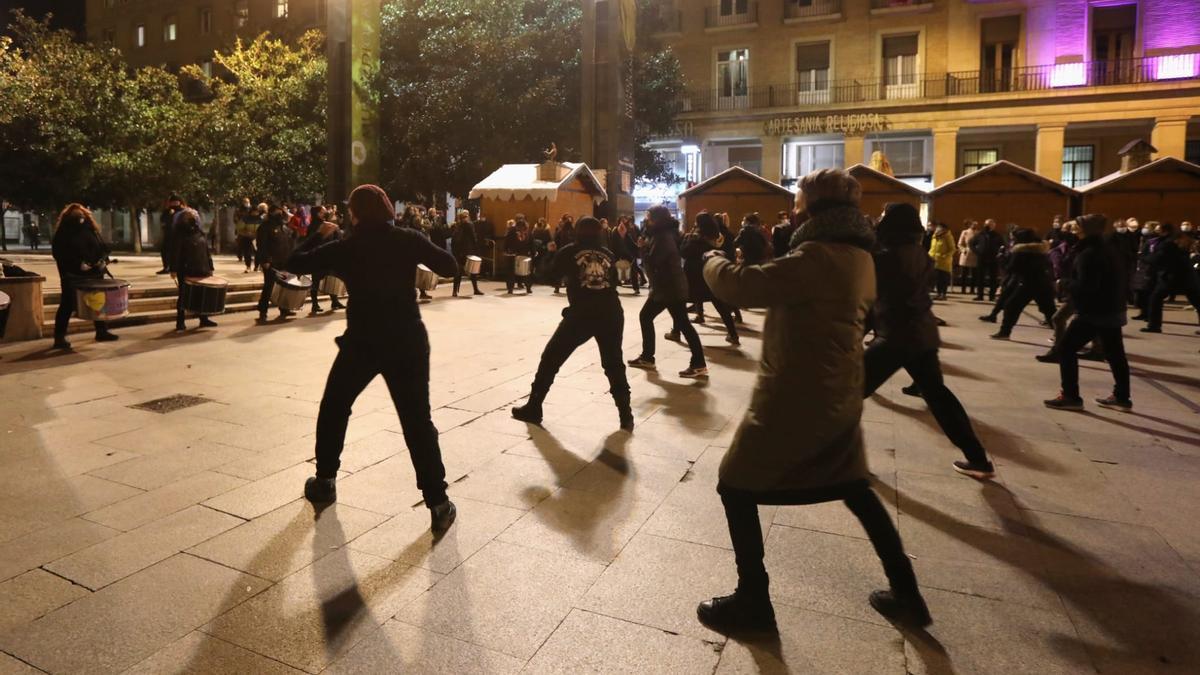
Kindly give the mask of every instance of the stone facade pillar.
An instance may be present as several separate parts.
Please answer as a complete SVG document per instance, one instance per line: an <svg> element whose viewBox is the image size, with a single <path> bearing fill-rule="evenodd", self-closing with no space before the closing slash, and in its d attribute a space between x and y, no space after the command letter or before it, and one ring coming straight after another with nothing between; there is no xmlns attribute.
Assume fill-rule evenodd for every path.
<svg viewBox="0 0 1200 675"><path fill-rule="evenodd" d="M1184 159L1186 155L1186 147L1188 118L1183 116L1175 117L1161 117L1156 119L1150 142L1158 150L1157 158L1170 156L1180 159Z"/></svg>
<svg viewBox="0 0 1200 675"><path fill-rule="evenodd" d="M845 169L860 163L867 163L864 157L865 147L864 137L860 136L844 136L844 159Z"/></svg>
<svg viewBox="0 0 1200 675"><path fill-rule="evenodd" d="M782 139L778 137L766 136L761 139L762 147L762 177L778 184L782 178Z"/></svg>
<svg viewBox="0 0 1200 675"><path fill-rule="evenodd" d="M1062 162L1064 146L1065 125L1039 125L1036 134L1036 152L1035 156L1036 166L1035 170L1040 176L1057 182L1062 180Z"/></svg>
<svg viewBox="0 0 1200 675"><path fill-rule="evenodd" d="M934 155L933 170L933 183L935 188L957 178L957 141L958 127L951 128L939 128L933 130L933 151Z"/></svg>

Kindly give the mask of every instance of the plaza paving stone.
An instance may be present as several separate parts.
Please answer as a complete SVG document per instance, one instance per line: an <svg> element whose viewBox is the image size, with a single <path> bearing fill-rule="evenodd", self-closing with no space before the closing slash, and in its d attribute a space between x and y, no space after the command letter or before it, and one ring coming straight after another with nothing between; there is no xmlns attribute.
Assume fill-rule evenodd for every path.
<svg viewBox="0 0 1200 675"><path fill-rule="evenodd" d="M1083 415L1048 411L1040 403L1057 391L1057 369L1034 361L1050 333L1025 317L1009 343L987 340L994 327L975 320L983 306L958 297L941 304L944 372L998 466L997 481L982 484L949 471L956 454L921 400L900 394L908 378L898 374L865 404L864 427L876 489L896 522L936 620L926 633L897 630L868 608L864 595L886 582L858 523L842 504L760 508L780 632L776 639L726 639L696 622L696 602L732 590L737 577L716 485L719 462L735 433L753 385L760 338L749 330L740 350L727 347L715 325L700 326L713 374L708 383L679 380L687 350L659 340L659 372L629 371L637 426L632 436L620 432L595 347L587 344L565 364L547 400L544 429L513 421L507 408L522 400L565 299L540 286L533 297L504 297L501 285L487 283L485 297L454 300L441 288L423 309L433 344L431 399L459 521L445 537L434 540L387 388L377 379L354 406L334 507L318 511L300 498L304 478L312 474L315 416L343 317L305 315L259 327L248 314L222 317L220 329L174 335L162 324L123 329L118 343L98 344L81 334L75 354L51 354L46 341L0 347L0 647L0 673L379 673L637 672L642 673L1200 673L1200 354L1194 313L1169 308L1163 336L1127 330L1136 410L1125 415L1090 404L1112 386L1104 364L1083 363L1080 378L1089 407ZM174 394L204 396L209 402L167 414L131 409L131 405ZM637 352L640 299L624 294L626 357ZM749 329L761 329L762 313L746 312Z"/></svg>

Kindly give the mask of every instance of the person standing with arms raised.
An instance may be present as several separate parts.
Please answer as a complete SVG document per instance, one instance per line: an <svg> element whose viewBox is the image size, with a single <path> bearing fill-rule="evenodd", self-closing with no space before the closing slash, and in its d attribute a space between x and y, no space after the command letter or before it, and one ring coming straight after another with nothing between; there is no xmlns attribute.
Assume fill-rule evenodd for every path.
<svg viewBox="0 0 1200 675"><path fill-rule="evenodd" d="M352 406L358 396L377 375L382 375L394 403L424 501L431 513L432 529L436 535L445 532L456 518L456 510L446 493L445 473L436 428L432 422L429 396L430 344L414 294L417 264L423 264L442 277L453 276L457 267L453 256L416 230L393 227L394 212L387 194L376 185L361 185L351 193L349 205L353 231L348 237L318 245L319 239L311 238L287 260L288 269L296 273L332 272L345 282L349 295L346 332L336 340L339 350L329 374L319 410L316 435L316 475L308 479L303 492L308 500L317 504L336 502L335 482ZM321 224L323 236L331 236L337 227L332 223Z"/></svg>

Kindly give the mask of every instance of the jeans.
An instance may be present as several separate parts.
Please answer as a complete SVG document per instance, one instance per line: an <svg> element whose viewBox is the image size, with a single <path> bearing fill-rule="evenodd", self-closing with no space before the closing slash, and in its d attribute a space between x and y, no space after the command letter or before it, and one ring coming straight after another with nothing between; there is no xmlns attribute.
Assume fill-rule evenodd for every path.
<svg viewBox="0 0 1200 675"><path fill-rule="evenodd" d="M922 351L915 351L882 337L868 345L864 354L864 398L870 396L900 368L905 369L918 387L935 419L949 440L960 449L969 462L979 464L988 463L988 458L982 445L974 432L968 416L961 403L945 384L936 348Z"/></svg>
<svg viewBox="0 0 1200 675"><path fill-rule="evenodd" d="M1175 291L1170 285L1160 282L1149 296L1148 309L1148 327L1157 329L1161 329L1164 303L1168 297L1177 292L1185 293L1189 303L1200 313L1200 289L1196 288L1195 284L1190 284Z"/></svg>
<svg viewBox="0 0 1200 675"><path fill-rule="evenodd" d="M1004 313L1000 333L1008 334L1016 324L1025 307L1032 301L1036 302L1038 308L1047 322L1051 322L1056 310L1053 291L1048 287L1034 289L1025 284L1019 283L1004 304Z"/></svg>
<svg viewBox="0 0 1200 675"><path fill-rule="evenodd" d="M987 263L981 262L973 269L973 283L976 295L975 299L979 300L983 299L985 286L988 289L988 300L994 300L996 296L996 291L998 284L998 265L995 263Z"/></svg>
<svg viewBox="0 0 1200 675"><path fill-rule="evenodd" d="M431 418L429 391L429 346L424 324L415 320L411 333L398 342L384 346L368 346L346 343L342 337L339 352L329 373L319 410L316 435L316 472L318 476L328 478L336 477L348 422L356 398L378 374L383 376L399 418L417 480L427 506L436 506L446 501L445 469L442 460L437 430Z"/></svg>
<svg viewBox="0 0 1200 675"><path fill-rule="evenodd" d="M630 391L622 355L623 315L619 306L615 304L611 311L599 311L595 308L568 308L563 311L563 318L544 348L532 386L529 404L540 407L553 383L558 371L575 350L591 339L595 339L599 348L602 366L609 383L611 395L619 409L627 409L630 404Z"/></svg>
<svg viewBox="0 0 1200 675"><path fill-rule="evenodd" d="M648 359L653 359L655 355L654 319L665 310L669 313L673 322L673 330L682 334L691 352L690 368L707 367L699 336L687 317L686 303L682 301L667 304L655 299L649 298L638 315L642 334L643 346L641 356Z"/></svg>
<svg viewBox="0 0 1200 675"><path fill-rule="evenodd" d="M1078 369L1078 350L1091 340L1098 339L1102 346L1114 379L1113 395L1120 399L1128 399L1130 395L1130 378L1129 367L1123 343L1121 326L1099 326L1081 317L1076 317L1067 328L1062 338L1061 347L1058 348L1062 394L1069 398L1079 398Z"/></svg>
<svg viewBox="0 0 1200 675"><path fill-rule="evenodd" d="M75 287L73 283L64 278L61 282L61 299L55 317L54 338L56 342L65 340L68 326L71 316L75 312L77 300ZM94 324L95 333L99 335L107 332L107 322L97 321Z"/></svg>
<svg viewBox="0 0 1200 675"><path fill-rule="evenodd" d="M739 577L737 593L751 596L766 597L768 593L769 578L764 565L764 546L755 493L735 489L719 484L718 489L725 511ZM919 595L917 584L911 563L904 551L900 537L886 509L869 485L864 484L843 497L843 501L861 523L882 563L892 591L902 596Z"/></svg>

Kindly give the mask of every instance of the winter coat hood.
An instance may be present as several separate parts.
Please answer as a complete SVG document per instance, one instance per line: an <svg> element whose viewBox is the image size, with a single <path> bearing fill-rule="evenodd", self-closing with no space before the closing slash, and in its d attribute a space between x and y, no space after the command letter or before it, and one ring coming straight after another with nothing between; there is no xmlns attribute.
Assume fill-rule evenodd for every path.
<svg viewBox="0 0 1200 675"><path fill-rule="evenodd" d="M793 235L789 247L793 249L806 242L820 242L849 244L869 251L874 247L875 238L870 222L856 206L838 206L823 211L800 226Z"/></svg>

